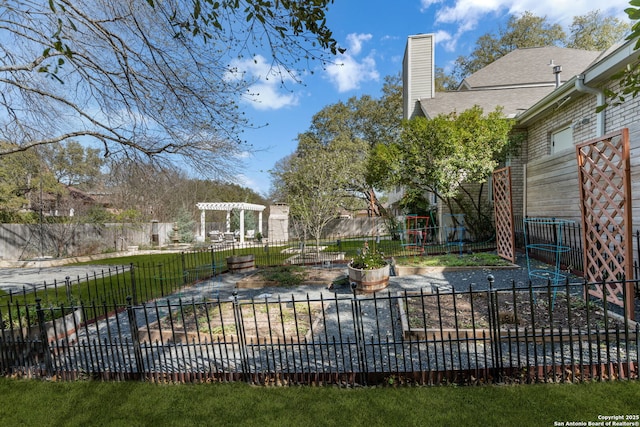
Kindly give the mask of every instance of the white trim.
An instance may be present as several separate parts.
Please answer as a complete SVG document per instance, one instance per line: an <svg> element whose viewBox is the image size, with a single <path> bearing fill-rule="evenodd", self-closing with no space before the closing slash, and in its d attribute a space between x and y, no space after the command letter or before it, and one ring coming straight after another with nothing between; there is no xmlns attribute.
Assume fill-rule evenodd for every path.
<svg viewBox="0 0 640 427"><path fill-rule="evenodd" d="M262 233L262 217L263 211L267 207L262 205L238 202L220 202L208 203L202 202L196 204L197 208L201 210L201 219L200 236L205 240L205 213L207 210L226 211L226 231L230 232L230 212L235 209L240 210L240 244L244 243L244 214L245 210L255 211L259 211L258 228L260 233Z"/></svg>
<svg viewBox="0 0 640 427"><path fill-rule="evenodd" d="M235 209L241 210L262 211L267 208L266 206L255 204L236 202L215 202L213 203L198 203L195 205L199 208L197 209L206 210L229 211Z"/></svg>

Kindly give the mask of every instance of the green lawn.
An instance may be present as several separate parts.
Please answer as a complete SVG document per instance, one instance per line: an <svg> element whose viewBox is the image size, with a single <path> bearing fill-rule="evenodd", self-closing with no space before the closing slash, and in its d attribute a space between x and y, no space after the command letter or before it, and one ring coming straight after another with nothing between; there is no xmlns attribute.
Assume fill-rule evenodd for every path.
<svg viewBox="0 0 640 427"><path fill-rule="evenodd" d="M84 426L190 426L197 425L304 426L308 425L355 426L553 426L555 422L580 421L584 423L598 421L598 415L635 415L639 413L640 382L587 383L583 384L460 387L358 388L350 389L331 387L287 387L269 388L249 386L243 383L183 385L160 385L132 382L42 382L0 378L0 420L1 425Z"/></svg>
<svg viewBox="0 0 640 427"><path fill-rule="evenodd" d="M486 266L507 266L512 264L494 253L486 252L480 252L471 254L464 254L461 256L457 254L445 254L422 256L405 256L396 258L397 265L416 266L435 266L454 267L467 266L471 267Z"/></svg>

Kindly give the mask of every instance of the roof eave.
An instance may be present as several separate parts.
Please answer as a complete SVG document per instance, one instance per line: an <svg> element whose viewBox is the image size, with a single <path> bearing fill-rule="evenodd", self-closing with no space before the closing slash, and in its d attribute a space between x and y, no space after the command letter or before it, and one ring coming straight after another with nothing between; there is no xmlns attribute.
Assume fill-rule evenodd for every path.
<svg viewBox="0 0 640 427"><path fill-rule="evenodd" d="M593 64L584 71L584 82L587 86L590 83L595 84L609 78L624 66L638 59L640 52L634 49L637 39L633 39L625 43L605 58L597 63ZM516 118L519 126L531 124L535 120L541 115L545 113L552 107L556 105L567 97L572 95L578 91L575 86L577 76L573 76L558 88L543 98Z"/></svg>

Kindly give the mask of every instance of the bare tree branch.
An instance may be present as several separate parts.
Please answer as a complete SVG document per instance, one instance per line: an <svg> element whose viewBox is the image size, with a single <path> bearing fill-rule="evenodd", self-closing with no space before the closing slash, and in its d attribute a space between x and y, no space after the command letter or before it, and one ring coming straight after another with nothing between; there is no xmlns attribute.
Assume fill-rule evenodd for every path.
<svg viewBox="0 0 640 427"><path fill-rule="evenodd" d="M324 0L311 4L292 1L236 0L217 2L209 1L169 0L162 2L135 0L16 0L3 5L0 16L0 140L10 142L11 150L0 151L1 156L75 138L83 142L98 142L104 149L105 155L130 157L138 154L161 157L163 161L187 162L198 170L215 175L232 173L241 152L248 149L238 135L248 124L238 103L252 82L239 79L230 65L236 59L270 50L275 70L294 74L300 61L322 60L325 50L335 53L339 50L324 21L324 11L333 0Z"/></svg>

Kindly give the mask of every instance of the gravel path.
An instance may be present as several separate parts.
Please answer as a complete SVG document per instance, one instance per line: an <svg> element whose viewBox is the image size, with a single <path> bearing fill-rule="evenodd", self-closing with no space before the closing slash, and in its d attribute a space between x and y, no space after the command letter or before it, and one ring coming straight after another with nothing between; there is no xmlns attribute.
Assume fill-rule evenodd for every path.
<svg viewBox="0 0 640 427"><path fill-rule="evenodd" d="M320 285L286 288L236 289L236 282L246 275L224 274L212 280L204 281L172 295L137 308L135 318L138 327L145 326L168 314L167 300L171 305L211 299L249 301L292 301L321 300L324 306L322 321L314 325L308 339L303 343L240 346L236 343L143 343L141 357L137 359L127 310L87 326L78 332L75 341L57 362L61 366L80 366L88 372L135 370L142 364L145 370L154 372L207 371L237 372L249 370L253 372L289 372L293 369L301 369L306 372L401 372L458 369L476 369L493 366L497 357L506 365L571 363L614 358L638 360L636 344L626 348L610 345L608 350L595 344L589 345L580 342L541 346L531 343L493 345L485 338L456 341L441 340L411 341L403 338L397 301L398 292L438 289L443 292L450 291L486 290L489 286L488 275L494 276L493 286L498 289L526 286L529 281L526 269L521 267L513 269L483 269L442 272L391 278L388 288L374 295L354 295L347 284L333 289Z"/></svg>

